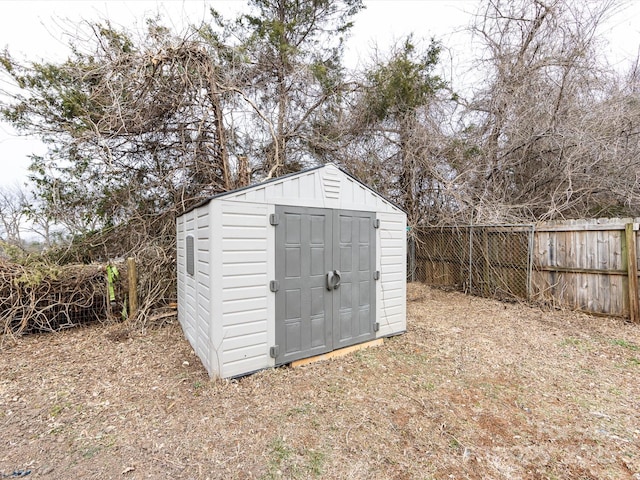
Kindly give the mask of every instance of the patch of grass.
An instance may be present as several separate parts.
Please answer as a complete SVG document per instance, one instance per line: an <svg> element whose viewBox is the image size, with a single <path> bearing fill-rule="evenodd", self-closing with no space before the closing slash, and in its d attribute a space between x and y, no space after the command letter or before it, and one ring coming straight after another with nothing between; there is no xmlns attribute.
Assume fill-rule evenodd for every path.
<svg viewBox="0 0 640 480"><path fill-rule="evenodd" d="M405 365L421 366L428 363L429 359L428 355L424 352L416 349L412 351L407 351L397 350L391 352L391 356L396 360Z"/></svg>
<svg viewBox="0 0 640 480"><path fill-rule="evenodd" d="M56 424L51 428L47 431L48 436L49 435L58 435L63 432L63 426L60 424Z"/></svg>
<svg viewBox="0 0 640 480"><path fill-rule="evenodd" d="M49 415L54 418L58 417L63 411L71 406L70 402L65 402L60 404L56 404L51 407L49 411Z"/></svg>
<svg viewBox="0 0 640 480"><path fill-rule="evenodd" d="M205 387L204 383L198 380L197 380L193 382L193 395L197 397L201 395L202 391Z"/></svg>
<svg viewBox="0 0 640 480"><path fill-rule="evenodd" d="M79 450L83 458L90 459L94 457L100 453L106 450L110 449L116 445L117 439L115 435L109 434L99 434L92 439L92 443L85 443L84 447ZM94 440L97 443L93 443Z"/></svg>
<svg viewBox="0 0 640 480"><path fill-rule="evenodd" d="M50 416L55 417L56 417L61 413L64 408L64 406L62 405L54 405L50 410L49 412Z"/></svg>
<svg viewBox="0 0 640 480"><path fill-rule="evenodd" d="M496 382L479 382L478 386L483 392L487 398L497 399L503 395L506 390L506 386Z"/></svg>
<svg viewBox="0 0 640 480"><path fill-rule="evenodd" d="M305 455L308 459L307 465L308 473L317 478L321 477L323 472L323 468L326 458L326 456L323 452L311 449L310 450L306 450Z"/></svg>
<svg viewBox="0 0 640 480"><path fill-rule="evenodd" d="M305 449L301 452L296 453L296 451L285 443L284 439L277 437L270 444L268 472L262 478L270 480L284 478L297 479L322 478L326 455L324 452L313 449Z"/></svg>
<svg viewBox="0 0 640 480"><path fill-rule="evenodd" d="M423 389L429 392L433 391L436 389L436 385L432 382L428 382L426 383L421 383L420 386Z"/></svg>
<svg viewBox="0 0 640 480"><path fill-rule="evenodd" d="M286 412L286 416L290 417L292 416L299 415L303 415L309 413L314 406L313 404L309 403L305 403L303 404L290 409Z"/></svg>
<svg viewBox="0 0 640 480"><path fill-rule="evenodd" d="M449 441L449 445L452 449L456 450L460 449L461 446L458 440L454 438L451 438Z"/></svg>
<svg viewBox="0 0 640 480"><path fill-rule="evenodd" d="M634 351L640 351L640 347L634 344L623 339L616 339L611 342L614 345L618 346Z"/></svg>
<svg viewBox="0 0 640 480"><path fill-rule="evenodd" d="M582 343L580 339L573 337L567 337L559 344L562 346L570 346L579 347Z"/></svg>
<svg viewBox="0 0 640 480"><path fill-rule="evenodd" d="M89 459L93 457L99 453L102 448L101 446L97 445L93 446L91 446L83 450L82 455L85 458Z"/></svg>
<svg viewBox="0 0 640 480"><path fill-rule="evenodd" d="M366 366L371 368L376 367L379 365L376 354L375 353L375 349L366 349L362 350L354 351L354 357L357 361Z"/></svg>
<svg viewBox="0 0 640 480"><path fill-rule="evenodd" d="M267 474L264 478L271 480L277 478L281 478L283 474L283 470L286 466L287 462L293 457L293 450L285 444L285 442L282 438L278 437L273 439L269 446L269 466Z"/></svg>
<svg viewBox="0 0 640 480"><path fill-rule="evenodd" d="M589 338L579 338L570 336L563 339L560 344L563 347L572 347L579 351L583 352L587 352L593 350L594 346L593 340Z"/></svg>
<svg viewBox="0 0 640 480"><path fill-rule="evenodd" d="M640 359L639 359L635 357L630 357L628 360L629 365L634 366L640 366Z"/></svg>
<svg viewBox="0 0 640 480"><path fill-rule="evenodd" d="M326 389L328 393L336 394L340 394L344 392L344 386L338 383L335 384L327 385Z"/></svg>

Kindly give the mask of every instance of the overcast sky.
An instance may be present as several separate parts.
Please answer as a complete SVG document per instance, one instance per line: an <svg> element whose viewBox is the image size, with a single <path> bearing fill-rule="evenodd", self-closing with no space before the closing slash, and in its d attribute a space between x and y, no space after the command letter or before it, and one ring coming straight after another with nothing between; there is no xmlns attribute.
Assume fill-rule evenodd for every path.
<svg viewBox="0 0 640 480"><path fill-rule="evenodd" d="M95 20L108 18L114 23L134 30L143 24L142 18L159 13L166 23L171 22L177 31L182 31L190 23L198 23L208 18L209 4L228 17L245 8L245 0L204 1L200 0L148 1L144 0L126 1L42 1L28 0L16 1L0 0L0 48L7 47L14 57L32 60L63 60L68 54L68 37L63 32L72 32L82 19ZM464 60L470 48L467 37L460 32L470 23L472 14L476 11L476 1L465 0L365 0L366 9L357 15L346 57L347 66L356 67L367 60L375 43L383 49L395 41L411 33L418 39L438 38L449 48L458 65ZM44 147L35 139L17 137L7 125L0 123L0 161L2 165L0 186L26 180L27 155L31 153L44 153ZM632 0L626 10L612 19L606 28L611 42L610 56L622 61L636 56L640 43L640 0Z"/></svg>

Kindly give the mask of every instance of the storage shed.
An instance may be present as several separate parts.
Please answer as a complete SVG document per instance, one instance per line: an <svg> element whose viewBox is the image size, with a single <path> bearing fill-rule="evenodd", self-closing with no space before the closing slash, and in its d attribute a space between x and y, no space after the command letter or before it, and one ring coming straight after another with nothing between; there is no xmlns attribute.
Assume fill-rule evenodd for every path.
<svg viewBox="0 0 640 480"><path fill-rule="evenodd" d="M406 216L403 211L334 164L321 166L214 196L177 218L178 317L186 337L211 376L224 378L235 377L375 339L401 333L406 330Z"/></svg>

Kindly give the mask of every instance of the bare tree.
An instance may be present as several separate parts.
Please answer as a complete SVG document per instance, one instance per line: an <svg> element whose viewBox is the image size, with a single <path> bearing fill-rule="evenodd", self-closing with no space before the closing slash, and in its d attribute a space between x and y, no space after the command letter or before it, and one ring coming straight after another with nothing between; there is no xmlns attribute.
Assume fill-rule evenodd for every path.
<svg viewBox="0 0 640 480"><path fill-rule="evenodd" d="M475 38L485 46L477 68L486 79L476 90L464 120L466 130L456 155L462 168L456 169L468 198L467 218L477 221L492 221L620 214L638 207L637 173L639 166L635 127L638 112L630 98L617 88L616 73L604 64L598 54L600 45L598 28L616 7L614 2L587 2L583 4L560 1L521 0L515 1L492 0L484 4L473 28Z"/></svg>
<svg viewBox="0 0 640 480"><path fill-rule="evenodd" d="M24 223L29 205L28 197L24 189L17 184L11 186L6 186L0 187L0 225L2 228L2 234L3 240L12 245L21 246L22 242L21 231L24 227Z"/></svg>

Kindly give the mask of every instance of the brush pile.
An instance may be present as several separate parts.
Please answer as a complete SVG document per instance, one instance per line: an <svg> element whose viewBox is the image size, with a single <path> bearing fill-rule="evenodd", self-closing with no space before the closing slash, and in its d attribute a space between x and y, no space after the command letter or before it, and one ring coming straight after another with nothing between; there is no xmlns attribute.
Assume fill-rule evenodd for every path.
<svg viewBox="0 0 640 480"><path fill-rule="evenodd" d="M116 266L120 274L112 282L113 288L110 293L106 264L75 264L59 266L42 261L25 264L16 263L0 258L0 334L20 334L36 332L51 332L95 322L115 321L120 318L123 310L126 275L126 267L123 263Z"/></svg>
<svg viewBox="0 0 640 480"><path fill-rule="evenodd" d="M127 319L127 328L143 331L148 327L160 326L176 317L176 256L174 214L170 213L141 219L73 238L71 242L51 247L44 252L34 253L0 240L0 335L57 331L94 322L109 323ZM137 308L132 312L130 300L127 263L126 259L132 259L136 270L132 274L136 284Z"/></svg>

